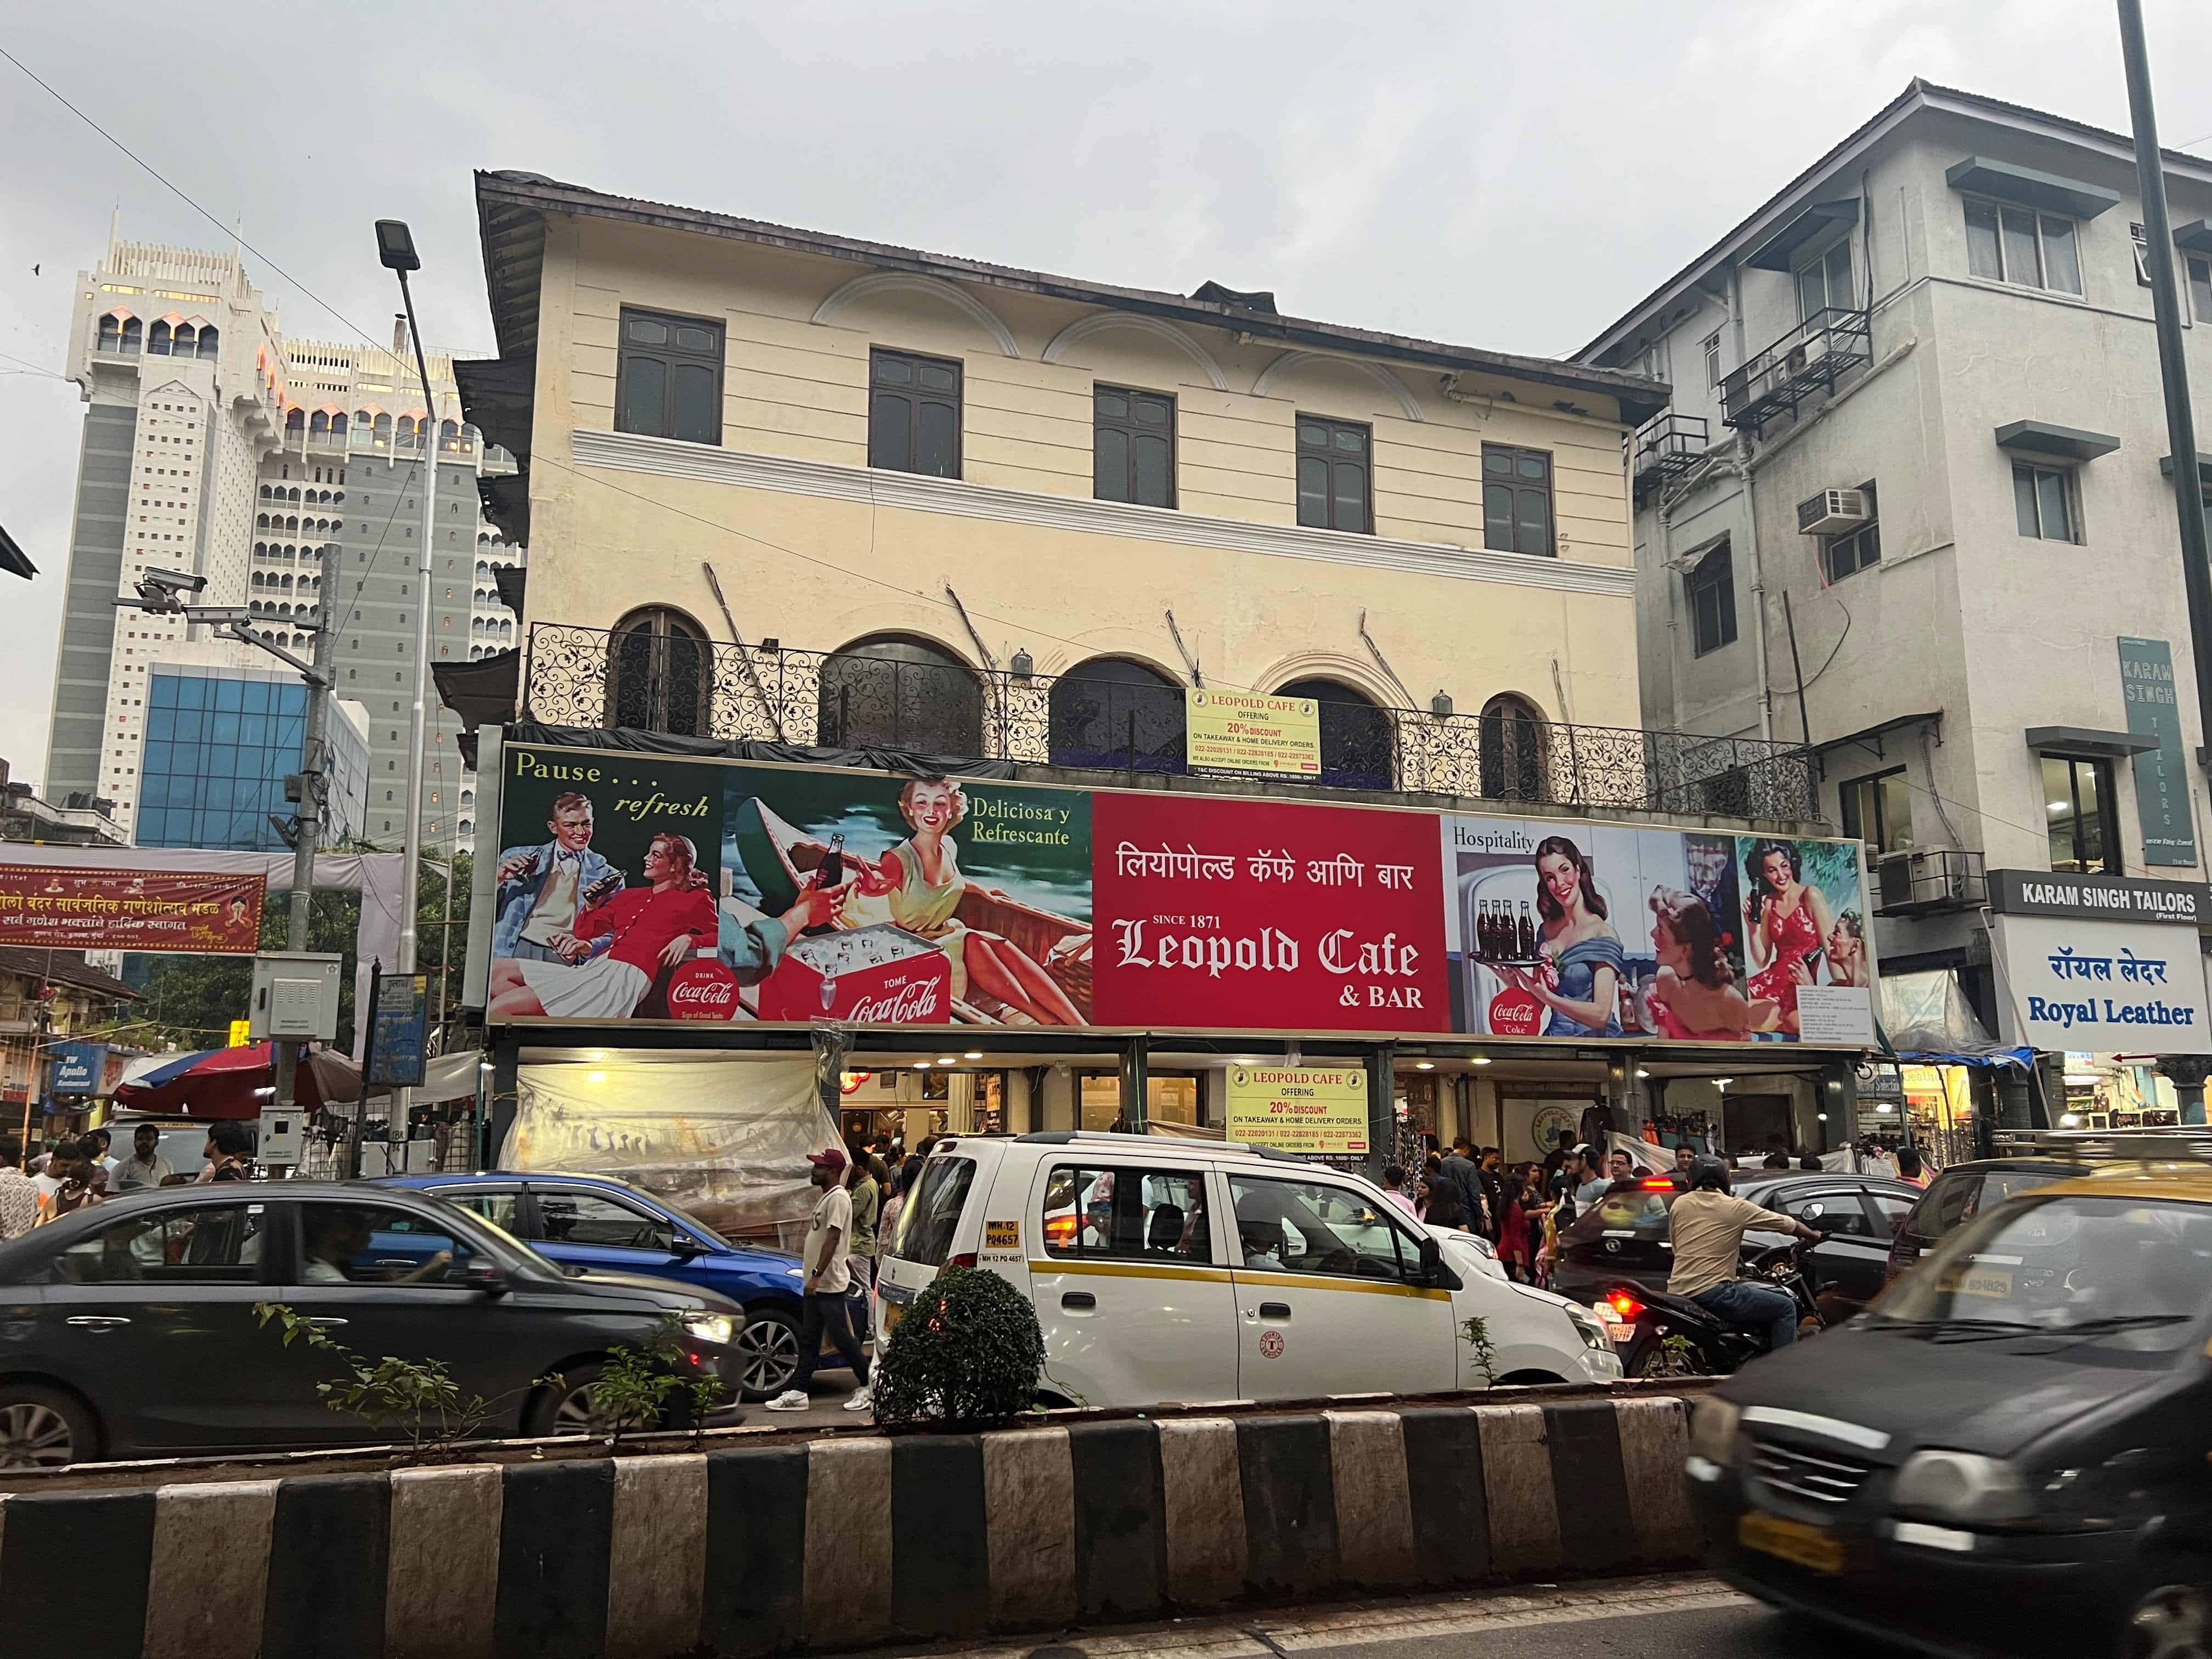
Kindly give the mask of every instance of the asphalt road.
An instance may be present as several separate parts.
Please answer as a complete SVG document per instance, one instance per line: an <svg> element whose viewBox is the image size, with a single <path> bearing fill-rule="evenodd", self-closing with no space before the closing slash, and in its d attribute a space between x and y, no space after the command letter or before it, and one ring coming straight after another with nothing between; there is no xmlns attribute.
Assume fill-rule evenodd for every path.
<svg viewBox="0 0 2212 1659"><path fill-rule="evenodd" d="M892 1652L964 1659L1279 1659L1287 1655L1327 1655L1331 1659L1564 1659L1614 1655L1655 1659L1890 1659L1896 1654L1773 1612L1703 1576L1525 1587L1492 1595L1358 1603L1041 1636L1020 1642L900 1649Z"/></svg>
<svg viewBox="0 0 2212 1659"><path fill-rule="evenodd" d="M742 1419L748 1427L759 1425L824 1427L867 1425L873 1422L872 1415L865 1411L848 1413L842 1407L855 1390L856 1382L849 1370L817 1372L809 1391L812 1404L806 1412L770 1413L763 1405L747 1404L741 1408Z"/></svg>

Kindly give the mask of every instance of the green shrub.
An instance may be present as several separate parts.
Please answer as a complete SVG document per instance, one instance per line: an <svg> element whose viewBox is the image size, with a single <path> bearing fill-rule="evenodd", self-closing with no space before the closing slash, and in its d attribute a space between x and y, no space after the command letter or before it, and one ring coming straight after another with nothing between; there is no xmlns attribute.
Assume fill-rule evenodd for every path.
<svg viewBox="0 0 2212 1659"><path fill-rule="evenodd" d="M1005 1422L1032 1406L1044 1354L1041 1328L1030 1302L1004 1279L988 1271L949 1267L911 1302L880 1355L872 1381L874 1416L879 1423L933 1423L975 1427Z"/></svg>

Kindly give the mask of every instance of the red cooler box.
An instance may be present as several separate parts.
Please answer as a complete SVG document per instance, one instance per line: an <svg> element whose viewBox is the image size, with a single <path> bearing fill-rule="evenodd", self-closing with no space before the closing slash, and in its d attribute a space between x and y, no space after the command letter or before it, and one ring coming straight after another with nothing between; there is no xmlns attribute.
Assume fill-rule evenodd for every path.
<svg viewBox="0 0 2212 1659"><path fill-rule="evenodd" d="M951 1023L951 962L934 945L888 922L793 940L775 971L758 986L758 1017L763 1021L806 1022L819 1019L902 1025Z"/></svg>

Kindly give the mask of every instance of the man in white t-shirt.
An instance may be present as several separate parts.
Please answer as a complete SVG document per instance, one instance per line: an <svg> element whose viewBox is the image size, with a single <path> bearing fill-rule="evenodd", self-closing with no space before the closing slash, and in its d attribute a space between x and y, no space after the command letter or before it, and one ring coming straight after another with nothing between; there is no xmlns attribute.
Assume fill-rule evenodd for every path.
<svg viewBox="0 0 2212 1659"><path fill-rule="evenodd" d="M835 1147L808 1157L812 1184L820 1191L802 1252L803 1297L799 1365L788 1389L766 1403L769 1411L805 1411L811 1403L808 1392L825 1328L838 1352L850 1365L861 1387L854 1400L868 1401L868 1362L850 1322L847 1297L852 1280L848 1261L853 1231L852 1205L844 1183L848 1159L842 1150Z"/></svg>

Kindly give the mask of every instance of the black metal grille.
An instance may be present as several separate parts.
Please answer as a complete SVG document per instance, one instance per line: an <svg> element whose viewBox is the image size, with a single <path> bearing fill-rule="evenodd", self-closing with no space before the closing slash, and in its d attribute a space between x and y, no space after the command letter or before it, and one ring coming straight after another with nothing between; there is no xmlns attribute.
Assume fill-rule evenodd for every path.
<svg viewBox="0 0 2212 1659"><path fill-rule="evenodd" d="M1872 1473L1870 1465L1830 1456L1818 1455L1770 1441L1753 1440L1753 1475L1762 1485L1805 1502L1836 1506L1847 1502Z"/></svg>
<svg viewBox="0 0 2212 1659"><path fill-rule="evenodd" d="M667 640L647 647L601 629L537 622L529 626L521 716L550 725L589 728L629 726L731 741L776 741L805 746L898 748L933 755L1158 775L1186 772L1182 689L1108 678L976 671L912 657ZM1478 799L1529 807L1567 806L1805 822L1819 816L1810 750L1762 740L1542 721L1520 712L1460 714L1324 701L1321 712L1322 772L1311 781L1328 787Z"/></svg>

